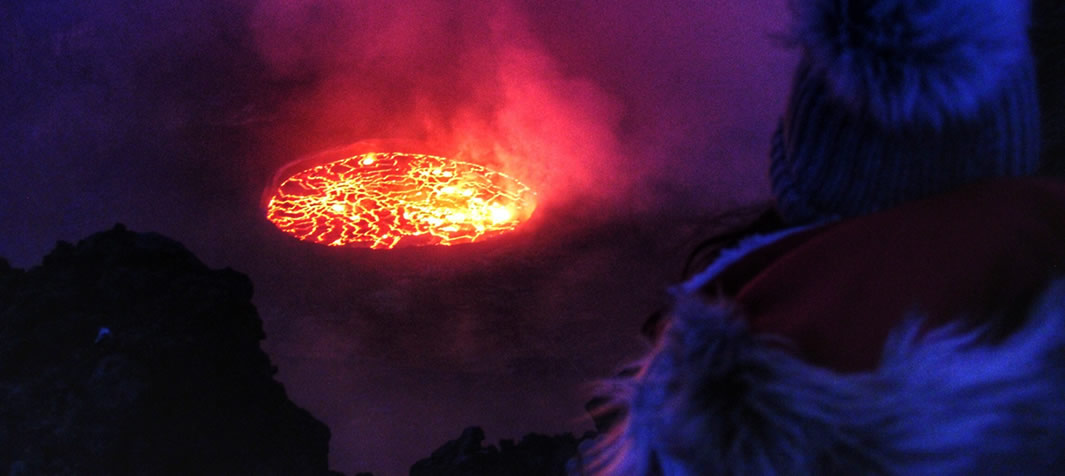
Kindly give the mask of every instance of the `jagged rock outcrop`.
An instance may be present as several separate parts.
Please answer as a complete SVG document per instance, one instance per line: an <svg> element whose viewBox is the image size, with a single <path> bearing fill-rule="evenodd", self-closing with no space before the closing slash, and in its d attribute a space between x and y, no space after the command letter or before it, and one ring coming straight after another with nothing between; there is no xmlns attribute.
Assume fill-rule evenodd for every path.
<svg viewBox="0 0 1065 476"><path fill-rule="evenodd" d="M61 242L38 266L22 272L0 259L0 474L114 475L336 475L328 470L329 429L288 399L281 384L273 379L276 369L258 345L264 337L262 324L250 300L253 286L247 277L230 269L210 270L179 243L155 234L130 232L120 225L75 244Z"/></svg>
<svg viewBox="0 0 1065 476"><path fill-rule="evenodd" d="M569 433L551 436L532 433L525 436L516 444L511 440L501 440L499 449L493 445L482 446L486 433L479 427L469 427L464 430L458 439L449 441L432 453L430 457L419 461L412 466L409 476L565 476L567 472L567 462L576 455L578 446L584 440L591 438L591 433L578 438Z"/></svg>

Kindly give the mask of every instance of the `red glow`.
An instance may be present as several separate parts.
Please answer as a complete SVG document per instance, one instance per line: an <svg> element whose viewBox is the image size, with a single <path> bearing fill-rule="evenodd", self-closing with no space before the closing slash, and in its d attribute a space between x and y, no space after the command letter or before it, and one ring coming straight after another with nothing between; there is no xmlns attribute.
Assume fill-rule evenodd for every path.
<svg viewBox="0 0 1065 476"><path fill-rule="evenodd" d="M303 240L333 246L351 245L376 249L389 249L397 246L446 245L472 242L512 230L531 215L535 205L532 192L524 185L507 175L473 164L428 155L400 153L369 153L350 157L304 170L283 181L267 206L267 218L283 231Z"/></svg>

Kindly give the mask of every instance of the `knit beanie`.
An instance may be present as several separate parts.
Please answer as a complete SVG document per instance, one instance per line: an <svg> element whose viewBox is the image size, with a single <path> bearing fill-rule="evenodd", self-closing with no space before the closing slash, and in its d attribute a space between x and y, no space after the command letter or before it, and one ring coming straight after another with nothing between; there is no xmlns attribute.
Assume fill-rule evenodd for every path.
<svg viewBox="0 0 1065 476"><path fill-rule="evenodd" d="M794 25L790 39L802 53L795 75L787 110L772 141L770 177L779 212L790 223L803 223L835 217L857 216L944 191L982 178L1027 175L1038 169L1039 115L1033 62L1028 43L1029 4L1027 0L793 0Z"/></svg>

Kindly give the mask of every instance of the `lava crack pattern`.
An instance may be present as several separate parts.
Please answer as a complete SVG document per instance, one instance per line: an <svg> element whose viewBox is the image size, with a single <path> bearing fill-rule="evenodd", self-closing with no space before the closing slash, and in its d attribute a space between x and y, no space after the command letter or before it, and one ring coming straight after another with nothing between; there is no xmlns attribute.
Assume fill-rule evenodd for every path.
<svg viewBox="0 0 1065 476"><path fill-rule="evenodd" d="M533 192L517 180L479 165L429 155L400 153L368 153L316 166L300 172L283 181L267 206L267 218L282 230L302 240L334 246L350 245L388 250L398 246L447 245L471 242L512 230L531 215L535 205Z"/></svg>

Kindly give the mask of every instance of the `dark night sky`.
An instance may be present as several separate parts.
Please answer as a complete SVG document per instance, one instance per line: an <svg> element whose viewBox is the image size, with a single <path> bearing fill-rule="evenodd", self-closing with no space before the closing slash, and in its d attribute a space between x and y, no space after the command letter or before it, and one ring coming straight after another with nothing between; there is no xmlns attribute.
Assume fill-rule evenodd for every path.
<svg viewBox="0 0 1065 476"><path fill-rule="evenodd" d="M664 300L664 287L677 280L686 251L710 231L706 218L723 210L767 198L767 142L786 95L794 55L770 38L785 29L786 0L677 1L669 5L632 1L541 2L531 1L149 0L26 0L0 3L0 255L19 267L34 266L57 240L74 241L123 221L133 230L161 232L184 243L209 265L246 272L256 285L255 303L265 323L267 348L291 397L331 427L334 469L404 475L409 465L472 423L484 426L490 440L518 437L525 433L591 429L582 409L585 383L607 375L642 348L638 325ZM300 242L281 233L263 218L262 197L278 168L297 158L368 138L412 138L431 148L512 174L540 192L535 218L518 232L479 244L380 251L329 248Z"/></svg>

